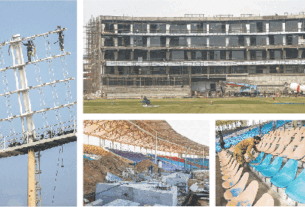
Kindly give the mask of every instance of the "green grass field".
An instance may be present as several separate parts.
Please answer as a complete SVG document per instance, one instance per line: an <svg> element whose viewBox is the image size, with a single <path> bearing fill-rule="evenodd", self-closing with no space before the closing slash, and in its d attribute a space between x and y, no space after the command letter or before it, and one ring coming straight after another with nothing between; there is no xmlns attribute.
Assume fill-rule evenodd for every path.
<svg viewBox="0 0 305 207"><path fill-rule="evenodd" d="M108 100L104 99L90 100L84 100L84 113L305 113L305 105L286 104L277 105L273 103L305 103L305 97L291 98L277 98L274 100L271 98L255 98L243 97L241 98L216 98L206 99L200 98L178 99L150 99L152 105L159 105L159 107L143 107L139 99L124 99ZM211 100L213 101L213 105L209 105ZM111 102L114 102L112 107Z"/></svg>

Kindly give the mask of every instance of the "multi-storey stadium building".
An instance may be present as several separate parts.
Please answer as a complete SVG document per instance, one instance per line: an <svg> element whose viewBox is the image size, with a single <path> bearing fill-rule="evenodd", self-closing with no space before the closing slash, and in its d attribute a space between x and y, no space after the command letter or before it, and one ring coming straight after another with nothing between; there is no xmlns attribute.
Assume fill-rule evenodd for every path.
<svg viewBox="0 0 305 207"><path fill-rule="evenodd" d="M110 97L139 97L145 95L149 97L180 97L193 95L195 91L210 95L219 90L219 82L227 81L254 84L262 91L283 91L285 82L305 82L304 66L305 62L305 18L305 14L293 15L286 15L263 16L243 15L236 17L229 15L220 15L212 17L205 17L201 15L185 15L185 17L140 17L118 16L100 16L96 18L92 18L86 26L86 53L84 57L84 93L93 92L97 90L101 90Z"/></svg>

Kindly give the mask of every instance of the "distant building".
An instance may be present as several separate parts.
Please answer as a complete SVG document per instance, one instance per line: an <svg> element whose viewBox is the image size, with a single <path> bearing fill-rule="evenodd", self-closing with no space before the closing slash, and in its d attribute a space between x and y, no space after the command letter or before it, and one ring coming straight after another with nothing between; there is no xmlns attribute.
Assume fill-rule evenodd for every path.
<svg viewBox="0 0 305 207"><path fill-rule="evenodd" d="M148 17L102 16L92 18L86 26L86 50L84 66L84 93L93 92L100 90L104 90L108 97L137 97L145 95L149 97L169 97L173 96L180 97L201 93L208 95L213 95L220 90L219 81L230 81L242 83L256 84L261 92L283 91L285 82L305 82L304 66L305 62L305 14L299 15L288 15L262 16L242 15L238 17L233 17L229 15L220 15L212 17L203 17L203 15L187 15L183 17Z"/></svg>

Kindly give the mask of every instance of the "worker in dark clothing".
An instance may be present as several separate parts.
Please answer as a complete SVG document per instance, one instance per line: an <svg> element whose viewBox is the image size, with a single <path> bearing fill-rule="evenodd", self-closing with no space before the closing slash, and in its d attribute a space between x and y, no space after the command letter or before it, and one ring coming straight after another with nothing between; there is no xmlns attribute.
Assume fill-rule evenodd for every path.
<svg viewBox="0 0 305 207"><path fill-rule="evenodd" d="M219 143L222 150L226 149L225 148L224 146L225 144L225 143L223 139L223 136L221 131L218 131L218 133L220 137Z"/></svg>
<svg viewBox="0 0 305 207"><path fill-rule="evenodd" d="M61 32L58 32L59 38L58 36L58 41L57 40L54 44L56 43L59 42L60 50L63 51L64 51L64 36L63 31L59 31ZM61 28L61 26L57 26L57 29L60 30Z"/></svg>
<svg viewBox="0 0 305 207"><path fill-rule="evenodd" d="M27 52L28 62L31 62L31 56L34 56L35 50L35 48L33 42L29 40L27 44L26 44L22 42L23 45L27 47Z"/></svg>

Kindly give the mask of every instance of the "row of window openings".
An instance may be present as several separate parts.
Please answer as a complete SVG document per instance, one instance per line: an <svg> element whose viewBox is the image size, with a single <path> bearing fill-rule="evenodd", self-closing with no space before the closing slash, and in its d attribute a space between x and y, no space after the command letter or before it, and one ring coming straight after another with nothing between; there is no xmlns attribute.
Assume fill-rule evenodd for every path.
<svg viewBox="0 0 305 207"><path fill-rule="evenodd" d="M263 46L267 45L267 37L270 39L268 45L283 45L285 40L285 45L296 45L300 43L303 44L305 43L305 35L270 35L268 36L250 36L249 46ZM209 47L216 46L230 46L235 47L248 45L247 40L244 36L216 36L212 37L209 37ZM139 37L137 36L133 37L133 44L131 44L131 39L128 35L128 37L117 37L117 46L129 46L133 45L135 47L148 47L148 37ZM169 46L172 47L179 46L183 46L188 47L188 37L169 37ZM149 37L149 47L166 47L166 37ZM193 47L203 46L208 46L207 37L190 37L190 46ZM116 46L114 38L110 36L102 36L104 39L104 46ZM228 43L226 42L228 37Z"/></svg>
<svg viewBox="0 0 305 207"><path fill-rule="evenodd" d="M218 66L212 67L212 65L209 69L206 67L191 67L190 70L186 67L168 67L168 69L165 67L149 67L151 68L143 67L136 67L132 68L126 67L116 67L118 68L110 67L105 67L105 74L114 75L168 75L166 74L173 75L182 75L191 73L192 74L221 74L244 73L265 73L269 70L267 73L284 73L286 70L286 73L304 73L304 66L301 67L297 66L289 66L284 69L283 64L279 66L269 66L268 70L265 66L250 66L248 71L247 66L240 66L224 67Z"/></svg>
<svg viewBox="0 0 305 207"><path fill-rule="evenodd" d="M181 79L183 78L174 78L176 79L170 78L172 79L164 78L139 78L135 80L136 79L111 79L103 78L103 84L106 85L113 85L120 86L118 85L126 86L124 85L131 86L135 86L133 85L140 86L144 86L161 85L159 86L165 85L163 86L168 85L172 86L177 85L189 85L189 79L187 78Z"/></svg>
<svg viewBox="0 0 305 207"><path fill-rule="evenodd" d="M227 23L209 23L209 33L226 33L228 29L228 33L247 33L247 23L250 26L249 31L251 33L263 33L267 31L267 22L257 21L259 22L243 23L228 23L229 27L227 29ZM207 23L191 23L189 30L187 24L170 24L168 29L170 33L207 33ZM298 32L298 23L301 22L301 31L305 31L305 20L299 21L285 21L285 29L283 29L283 25L284 21L269 21L269 32L281 32L284 30L288 32ZM148 25L147 23L133 23L132 26L132 31L135 33L147 33L149 28L149 33L166 33L167 29L166 27L167 23L153 23ZM131 33L131 24L123 24L117 23L117 29L118 33ZM113 23L104 23L105 26L104 31L107 32L115 32L115 27Z"/></svg>
<svg viewBox="0 0 305 207"><path fill-rule="evenodd" d="M177 51L173 50L167 53L166 51L150 51L150 53L146 52L147 51L135 50L133 53L133 58L131 58L132 53L131 51L121 50L117 52L113 51L108 51L110 50L105 51L104 60L116 60L120 61L125 60L132 60L141 61L146 60L155 61L178 60L250 60L262 60L285 59L292 59L305 58L305 53L303 52L299 55L299 50L295 49L286 49L285 51L281 50L258 51L254 50L247 53L246 51L210 51L209 53L206 51ZM117 58L114 57L117 56Z"/></svg>

